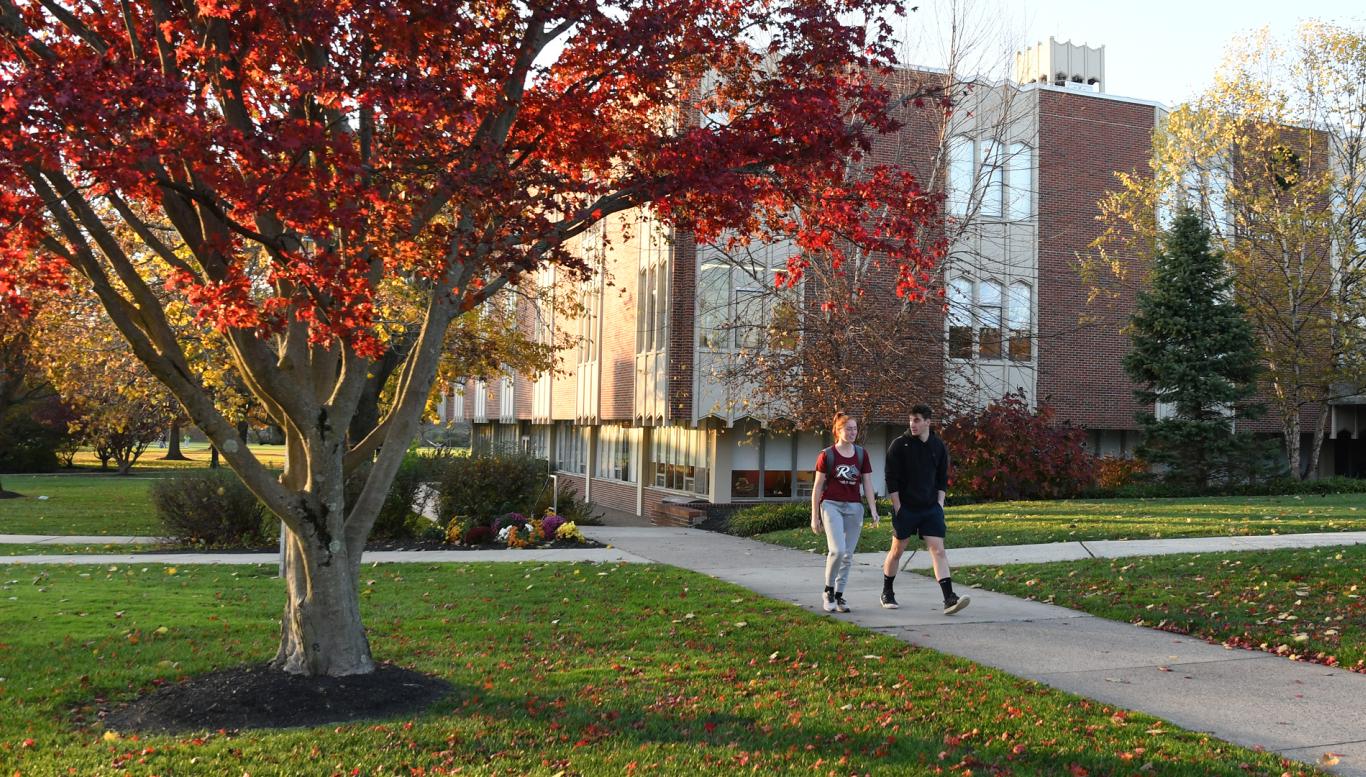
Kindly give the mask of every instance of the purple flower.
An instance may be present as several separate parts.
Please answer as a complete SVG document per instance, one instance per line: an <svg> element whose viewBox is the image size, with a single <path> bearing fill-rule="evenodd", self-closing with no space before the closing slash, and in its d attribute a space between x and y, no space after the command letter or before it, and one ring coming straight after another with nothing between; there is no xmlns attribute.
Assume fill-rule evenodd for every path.
<svg viewBox="0 0 1366 777"><path fill-rule="evenodd" d="M509 526L516 526L520 529L525 527L528 522L527 517L517 512L509 512L496 519L492 525L492 529L495 534L503 528Z"/></svg>
<svg viewBox="0 0 1366 777"><path fill-rule="evenodd" d="M548 514L542 520L542 531L547 538L553 539L557 530L564 522L563 518L554 514Z"/></svg>

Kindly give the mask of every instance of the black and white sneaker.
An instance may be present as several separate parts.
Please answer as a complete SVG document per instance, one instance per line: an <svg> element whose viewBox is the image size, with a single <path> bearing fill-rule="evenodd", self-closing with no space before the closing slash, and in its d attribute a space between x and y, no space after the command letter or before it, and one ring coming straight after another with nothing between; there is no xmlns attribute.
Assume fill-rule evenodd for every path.
<svg viewBox="0 0 1366 777"><path fill-rule="evenodd" d="M880 597L880 602L883 609L896 609L900 608L892 591L883 591Z"/></svg>
<svg viewBox="0 0 1366 777"><path fill-rule="evenodd" d="M970 603L970 597L965 596L960 597L955 594L952 594L944 600L944 608L943 613L946 615L952 615L966 608Z"/></svg>
<svg viewBox="0 0 1366 777"><path fill-rule="evenodd" d="M836 600L830 591L824 591L822 595L822 609L826 612L835 612L837 608Z"/></svg>
<svg viewBox="0 0 1366 777"><path fill-rule="evenodd" d="M850 612L850 608L844 598L842 592L836 592L834 600L835 608L836 611L842 613L846 613Z"/></svg>

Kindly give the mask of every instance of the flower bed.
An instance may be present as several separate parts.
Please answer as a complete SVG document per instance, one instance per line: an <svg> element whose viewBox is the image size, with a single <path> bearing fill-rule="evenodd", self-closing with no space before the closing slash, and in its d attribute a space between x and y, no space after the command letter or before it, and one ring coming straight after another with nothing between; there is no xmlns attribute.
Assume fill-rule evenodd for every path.
<svg viewBox="0 0 1366 777"><path fill-rule="evenodd" d="M490 524L461 516L454 517L447 528L446 539L449 544L466 547L505 547L509 549L583 546L596 544L587 540L575 523L549 510L540 518L530 519L516 512L507 513L497 518Z"/></svg>

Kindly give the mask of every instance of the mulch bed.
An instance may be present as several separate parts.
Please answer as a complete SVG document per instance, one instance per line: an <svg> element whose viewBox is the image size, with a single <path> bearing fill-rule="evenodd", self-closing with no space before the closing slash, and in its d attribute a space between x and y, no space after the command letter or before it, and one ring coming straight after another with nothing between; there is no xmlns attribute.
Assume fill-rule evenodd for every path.
<svg viewBox="0 0 1366 777"><path fill-rule="evenodd" d="M380 664L372 674L339 677L312 677L290 674L261 664L221 670L162 687L104 715L103 728L121 733L158 733L300 727L411 715L422 711L454 689L446 680L388 664Z"/></svg>

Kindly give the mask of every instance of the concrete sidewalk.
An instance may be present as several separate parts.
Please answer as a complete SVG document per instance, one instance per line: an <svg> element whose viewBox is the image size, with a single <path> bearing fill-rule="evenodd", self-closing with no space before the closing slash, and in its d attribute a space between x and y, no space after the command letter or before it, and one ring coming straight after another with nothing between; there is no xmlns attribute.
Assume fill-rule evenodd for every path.
<svg viewBox="0 0 1366 777"><path fill-rule="evenodd" d="M1286 659L1260 652L1228 649L1196 639L1093 617L1077 611L980 590L971 590L972 606L955 616L943 616L939 586L929 577L906 574L897 578L899 610L882 610L877 603L882 580L879 554L859 554L845 594L854 612L834 616L920 646L956 655L1104 703L1149 713L1183 727L1251 747L1259 746L1313 764L1327 751L1340 755L1332 773L1366 777L1366 675ZM824 556L715 533L678 528L591 527L584 533L635 555L699 572L749 588L760 594L818 612ZM966 565L967 550L950 551L951 562ZM1181 540L1198 551L1230 549Z"/></svg>
<svg viewBox="0 0 1366 777"><path fill-rule="evenodd" d="M1206 553L1366 544L1366 532L1343 532L1275 535L1183 538L1144 540L1099 540L989 547L949 548L950 563L957 567L1064 561L1092 558L1113 558L1190 553ZM903 556L902 569L931 569L930 555L922 550ZM856 553L856 562L880 566L884 553Z"/></svg>

